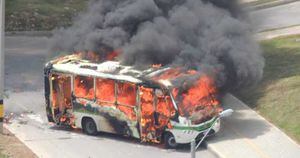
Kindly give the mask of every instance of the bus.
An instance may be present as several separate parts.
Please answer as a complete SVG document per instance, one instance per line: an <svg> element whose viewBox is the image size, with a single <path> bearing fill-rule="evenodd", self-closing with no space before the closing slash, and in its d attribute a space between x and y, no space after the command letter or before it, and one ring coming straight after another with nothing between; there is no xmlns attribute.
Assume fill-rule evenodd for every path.
<svg viewBox="0 0 300 158"><path fill-rule="evenodd" d="M92 62L81 58L77 55L67 55L46 63L44 70L45 80L45 90L46 110L48 121L60 125L67 125L76 128L81 128L83 132L89 135L95 135L99 132L104 132L118 134L139 139L144 142L164 143L166 148L175 148L179 144L190 143L192 140L201 138L207 130L211 127L211 134L218 132L220 127L220 122L216 114L204 120L200 121L191 120L191 117L187 117L183 115L175 99L169 82L165 81L159 82L150 79L154 76L168 69L169 68L150 68L146 70L138 70L130 66L125 66L116 61L107 61L100 63Z"/></svg>

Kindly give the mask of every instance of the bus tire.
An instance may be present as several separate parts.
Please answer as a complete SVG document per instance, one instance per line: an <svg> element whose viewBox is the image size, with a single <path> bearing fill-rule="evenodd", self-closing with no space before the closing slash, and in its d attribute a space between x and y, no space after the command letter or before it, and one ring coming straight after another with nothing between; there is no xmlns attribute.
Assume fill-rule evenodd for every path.
<svg viewBox="0 0 300 158"><path fill-rule="evenodd" d="M167 149L175 149L178 145L176 142L175 138L173 134L169 132L168 132L166 133L165 133L163 137L164 147Z"/></svg>
<svg viewBox="0 0 300 158"><path fill-rule="evenodd" d="M93 135L93 136L97 135L98 131L97 130L97 126L95 122L92 118L83 118L82 122L82 126L83 132L87 134L88 135Z"/></svg>

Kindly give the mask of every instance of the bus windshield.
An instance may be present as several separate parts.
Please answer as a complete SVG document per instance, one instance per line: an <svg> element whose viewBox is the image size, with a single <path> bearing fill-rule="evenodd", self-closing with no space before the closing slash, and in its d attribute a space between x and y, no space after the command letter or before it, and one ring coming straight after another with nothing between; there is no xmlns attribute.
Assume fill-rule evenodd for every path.
<svg viewBox="0 0 300 158"><path fill-rule="evenodd" d="M174 107L177 109L180 116L188 118L191 120L193 124L198 124L208 120L215 116L217 116L222 109L221 110L220 104L217 98L214 94L208 94L204 96L197 97L197 95L189 96L190 95L186 92L181 92L181 96L177 94L179 93L177 89L173 88L170 95L173 101Z"/></svg>

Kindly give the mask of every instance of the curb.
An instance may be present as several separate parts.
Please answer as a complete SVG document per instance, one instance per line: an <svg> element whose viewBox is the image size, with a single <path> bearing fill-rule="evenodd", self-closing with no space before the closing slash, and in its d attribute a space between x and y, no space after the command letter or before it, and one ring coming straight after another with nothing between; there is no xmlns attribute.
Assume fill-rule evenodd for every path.
<svg viewBox="0 0 300 158"><path fill-rule="evenodd" d="M260 41L276 38L287 36L296 35L300 34L300 25L298 26L293 26L280 29L273 30L269 31L260 32L255 34L254 37L256 40Z"/></svg>
<svg viewBox="0 0 300 158"><path fill-rule="evenodd" d="M207 147L207 150L211 152L215 157L222 158L226 158L219 152L217 151L219 150L217 150L211 145L206 141L204 142L206 147Z"/></svg>
<svg viewBox="0 0 300 158"><path fill-rule="evenodd" d="M278 6L281 5L283 5L299 1L300 0L280 0L272 2L271 2L258 5L252 6L246 4L245 8L247 9L245 10L254 11L264 9L265 9Z"/></svg>

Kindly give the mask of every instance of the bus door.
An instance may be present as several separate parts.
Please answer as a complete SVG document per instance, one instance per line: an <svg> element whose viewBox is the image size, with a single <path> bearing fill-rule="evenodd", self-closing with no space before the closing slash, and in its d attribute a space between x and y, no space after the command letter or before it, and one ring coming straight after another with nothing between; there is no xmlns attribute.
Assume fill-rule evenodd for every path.
<svg viewBox="0 0 300 158"><path fill-rule="evenodd" d="M148 88L141 86L140 89L140 107L141 111L140 120L140 126L141 140L145 142L148 141L156 141L156 139L155 135L156 135L154 115L155 110L154 101L154 89L152 88Z"/></svg>
<svg viewBox="0 0 300 158"><path fill-rule="evenodd" d="M53 117L56 123L57 122L65 122L69 119L67 118L70 117L72 108L71 101L71 76L60 74L52 74L51 77L51 102Z"/></svg>
<svg viewBox="0 0 300 158"><path fill-rule="evenodd" d="M165 94L161 89L155 89L155 97L154 99L155 105L154 120L156 132L157 137L163 136L162 135L166 128L171 128L170 125L170 118L174 116L175 112L170 96Z"/></svg>
<svg viewBox="0 0 300 158"><path fill-rule="evenodd" d="M170 96L163 93L164 92L160 89L155 89L142 87L140 88L141 96L140 94L141 108L141 135L142 141L158 141L160 137L169 125L170 118L174 116L175 112Z"/></svg>

